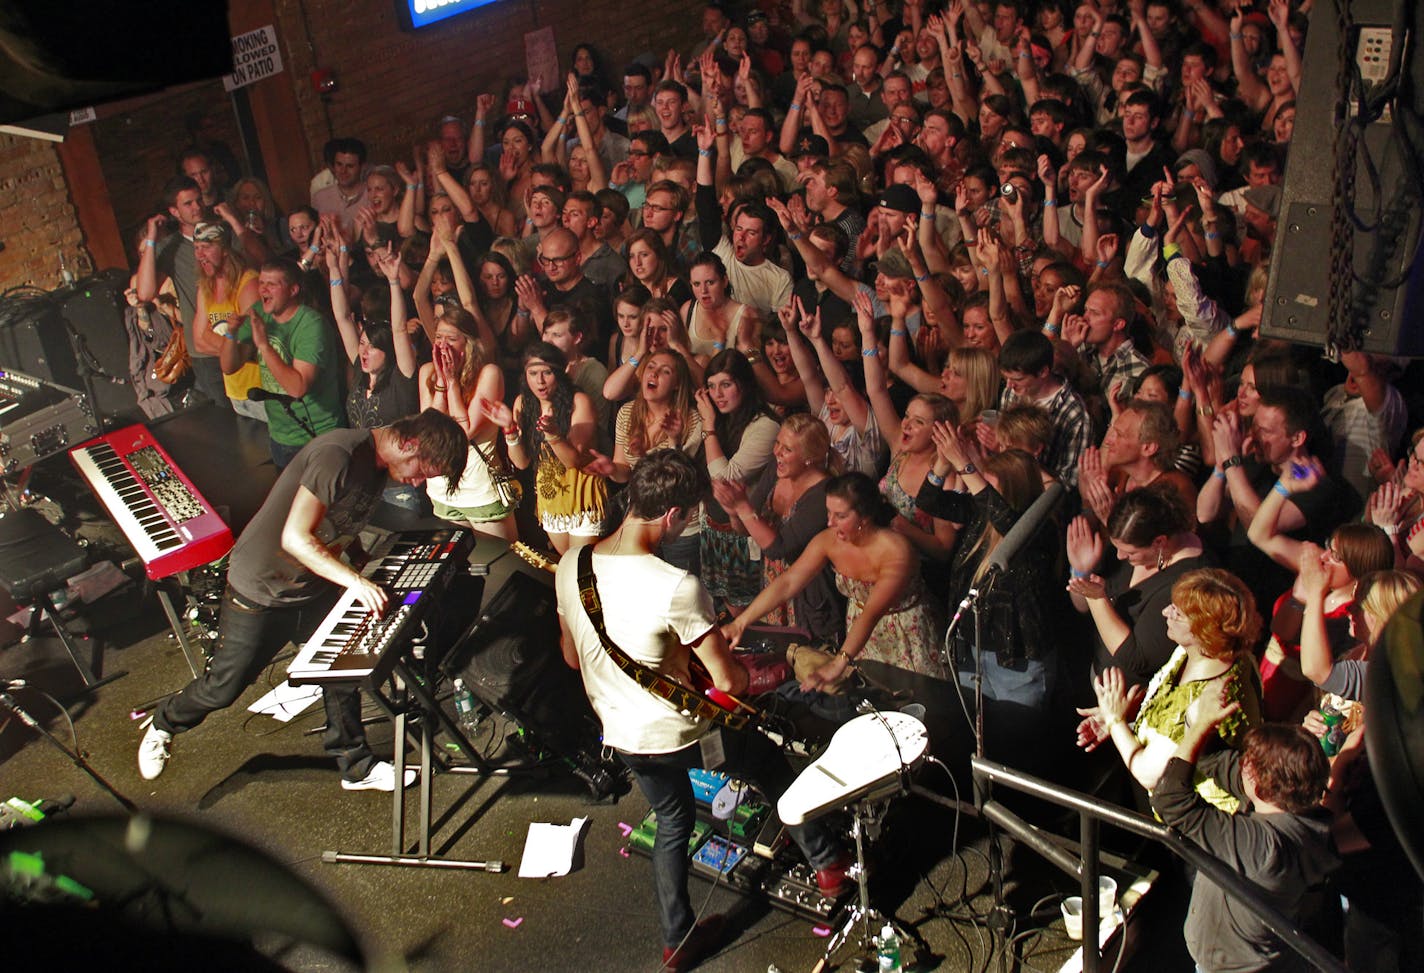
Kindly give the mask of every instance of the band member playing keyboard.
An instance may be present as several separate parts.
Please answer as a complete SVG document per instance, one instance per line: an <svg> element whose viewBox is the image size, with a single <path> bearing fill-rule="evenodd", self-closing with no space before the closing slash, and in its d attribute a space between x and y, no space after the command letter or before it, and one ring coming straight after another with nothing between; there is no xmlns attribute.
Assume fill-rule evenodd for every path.
<svg viewBox="0 0 1424 973"><path fill-rule="evenodd" d="M232 551L215 652L205 672L156 708L138 751L139 771L146 781L160 776L169 760L172 736L198 726L209 714L232 704L289 641L302 642L318 627L345 587L372 613L384 610L387 593L340 558L378 507L388 479L415 486L436 475L458 483L468 450L466 436L449 416L431 410L376 429L335 430L322 434L303 447L284 470L258 513L243 531ZM338 687L323 689L327 729L323 742L327 752L336 757L345 790L392 790L396 783L391 763L376 761L365 740L357 689ZM415 771L407 770L405 786L413 782Z"/></svg>
<svg viewBox="0 0 1424 973"><path fill-rule="evenodd" d="M794 778L788 763L767 738L753 730L732 731L684 715L673 705L643 688L613 660L580 600L579 559L573 551L561 560L555 578L564 659L580 672L593 707L602 722L604 743L614 748L633 773L659 822L652 856L665 968L682 971L717 947L724 921L717 915L696 923L687 888L688 844L695 822L694 794L686 770L705 765L751 781L774 801ZM746 689L748 672L732 655L717 625L711 598L696 577L659 559L653 552L680 533L709 487L706 472L679 450L653 451L635 467L627 491L627 514L615 532L592 546L592 564L609 639L635 661L688 685L690 653L695 653L719 689L734 694ZM813 822L790 831L813 867L823 891L836 895L845 887L848 860L823 824ZM719 767L712 756L724 757Z"/></svg>

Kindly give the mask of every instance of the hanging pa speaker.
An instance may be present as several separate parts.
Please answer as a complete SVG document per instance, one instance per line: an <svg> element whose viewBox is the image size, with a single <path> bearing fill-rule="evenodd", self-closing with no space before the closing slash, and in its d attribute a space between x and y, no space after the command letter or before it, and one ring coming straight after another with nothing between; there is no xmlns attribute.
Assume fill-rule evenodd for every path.
<svg viewBox="0 0 1424 973"><path fill-rule="evenodd" d="M1298 95L1295 126L1279 204L1269 278L1260 331L1263 336L1320 346L1330 341L1333 241L1334 149L1342 124L1357 124L1360 98L1346 98L1337 83L1340 36L1336 0L1322 0L1312 18L1303 58L1303 82ZM1352 165L1353 184L1348 219L1355 223L1350 246L1353 272L1347 307L1348 322L1332 330L1358 332L1364 352L1424 357L1424 268L1419 247L1424 198L1413 150L1409 146L1411 119L1397 117L1408 109L1391 100L1380 116L1362 125ZM1395 35L1396 0L1354 0L1349 6L1354 25L1346 40L1368 97L1387 80L1392 56L1403 54L1400 70L1405 82L1424 68L1424 55L1417 42ZM1424 7L1406 4L1416 38Z"/></svg>

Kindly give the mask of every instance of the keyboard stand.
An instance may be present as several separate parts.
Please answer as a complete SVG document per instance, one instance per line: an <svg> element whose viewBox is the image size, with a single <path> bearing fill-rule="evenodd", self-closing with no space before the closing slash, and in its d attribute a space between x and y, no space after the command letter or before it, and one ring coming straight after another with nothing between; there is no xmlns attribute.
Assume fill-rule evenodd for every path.
<svg viewBox="0 0 1424 973"><path fill-rule="evenodd" d="M189 639L182 620L173 603L172 595L176 594L186 602L183 592L183 580L176 581L171 576L155 583L157 595L178 644L183 653L193 678L197 680L202 674L206 665L203 655L193 645ZM186 572L181 572L182 576L186 577Z"/></svg>
<svg viewBox="0 0 1424 973"><path fill-rule="evenodd" d="M438 730L444 730L473 766L446 768L453 773L474 774L481 778L512 775L541 769L496 767L479 753L457 725L443 710L433 690L434 682L412 672L403 653L384 684L368 689L393 720L396 742L393 763L396 782L404 779L409 718L414 714L419 724L420 771L418 789L418 815L414 854L406 853L405 823L406 797L403 789L397 785L392 796L392 846L389 855L345 853L325 850L321 855L323 862L334 864L372 864L499 872L507 871L509 866L500 860L481 861L433 856L430 850L434 738Z"/></svg>

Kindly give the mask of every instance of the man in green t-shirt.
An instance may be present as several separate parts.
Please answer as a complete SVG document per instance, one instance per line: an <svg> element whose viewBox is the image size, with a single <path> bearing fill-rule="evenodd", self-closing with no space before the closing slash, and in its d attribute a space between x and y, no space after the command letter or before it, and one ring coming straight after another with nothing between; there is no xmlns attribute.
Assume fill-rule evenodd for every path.
<svg viewBox="0 0 1424 973"><path fill-rule="evenodd" d="M321 433L344 425L338 382L336 356L328 328L317 311L301 302L300 271L290 260L273 260L262 264L258 284L260 300L248 310L235 332L229 330L220 358L224 374L232 374L250 359L259 362L263 391L250 393L248 397L265 399L272 458L281 470L305 443Z"/></svg>

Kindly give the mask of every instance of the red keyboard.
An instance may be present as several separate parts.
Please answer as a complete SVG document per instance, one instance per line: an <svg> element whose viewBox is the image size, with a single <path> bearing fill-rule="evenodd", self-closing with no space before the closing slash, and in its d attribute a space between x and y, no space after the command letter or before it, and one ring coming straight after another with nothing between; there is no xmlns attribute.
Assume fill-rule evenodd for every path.
<svg viewBox="0 0 1424 973"><path fill-rule="evenodd" d="M231 530L142 424L110 433L70 450L70 458L144 562L149 579L158 580L214 561L227 554L235 542Z"/></svg>

